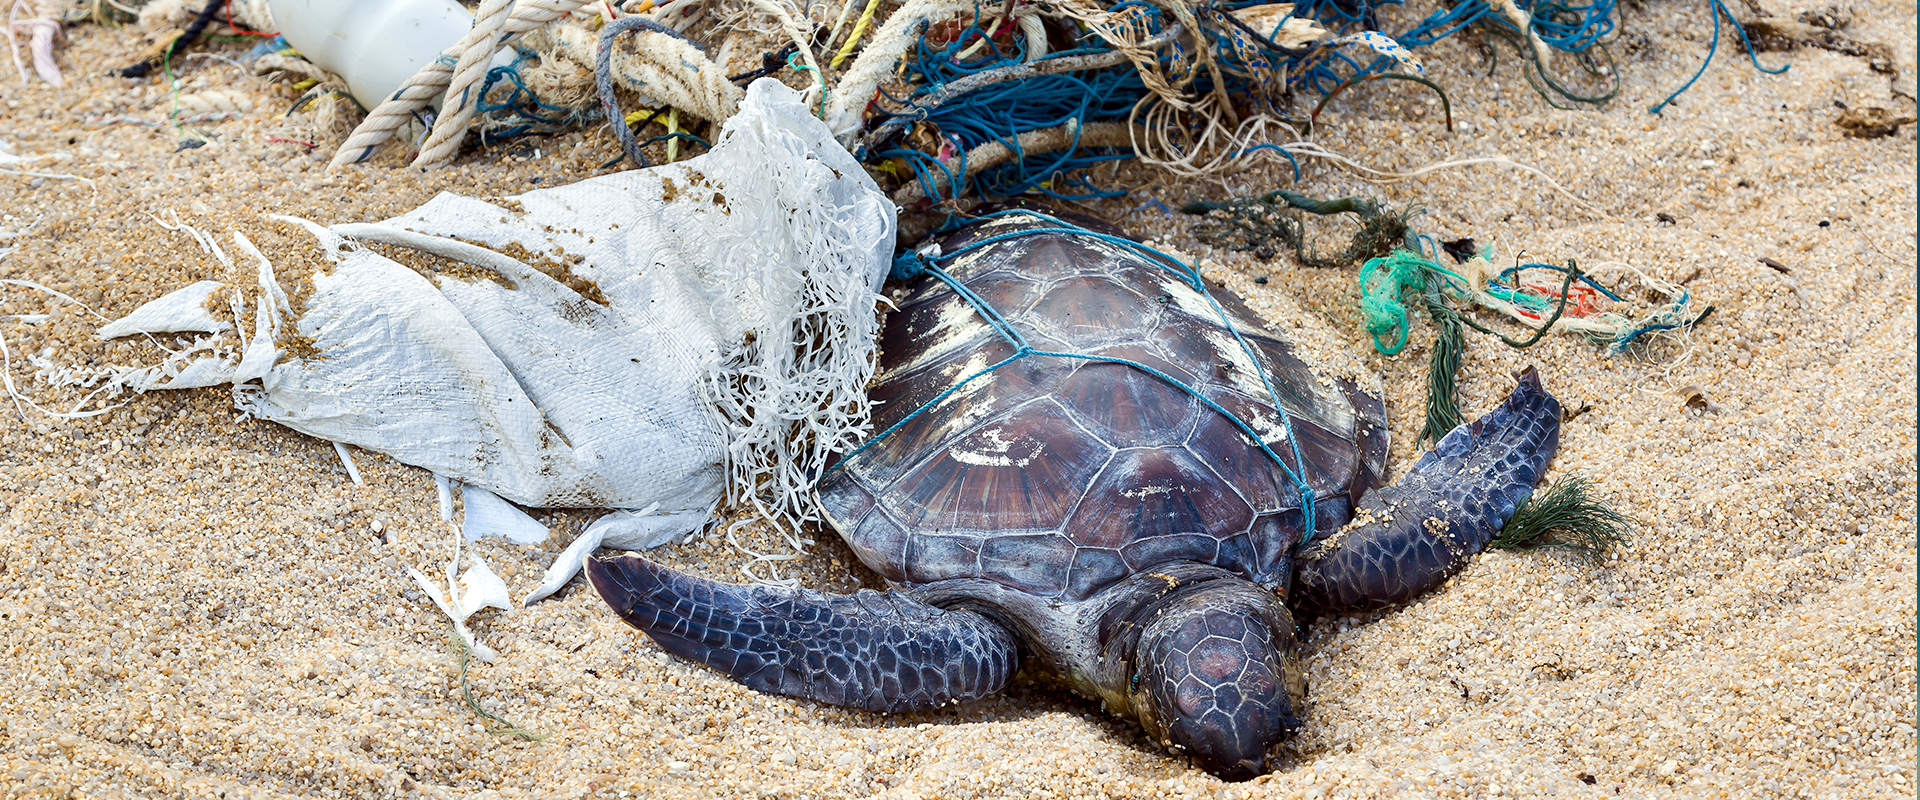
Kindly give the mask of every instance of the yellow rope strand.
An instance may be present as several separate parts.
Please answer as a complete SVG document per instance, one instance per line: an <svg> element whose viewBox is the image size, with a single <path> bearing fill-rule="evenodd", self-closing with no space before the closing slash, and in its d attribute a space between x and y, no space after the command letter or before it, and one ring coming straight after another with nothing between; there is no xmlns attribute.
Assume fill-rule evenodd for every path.
<svg viewBox="0 0 1920 800"><path fill-rule="evenodd" d="M871 25L880 4L880 0L868 0L868 1L852 32L828 67L838 69L844 61L848 58Z"/></svg>

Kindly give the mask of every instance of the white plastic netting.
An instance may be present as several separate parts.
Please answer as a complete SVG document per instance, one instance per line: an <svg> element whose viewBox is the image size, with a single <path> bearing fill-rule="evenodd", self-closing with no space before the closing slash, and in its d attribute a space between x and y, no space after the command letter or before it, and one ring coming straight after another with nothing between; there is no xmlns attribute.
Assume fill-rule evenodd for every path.
<svg viewBox="0 0 1920 800"><path fill-rule="evenodd" d="M268 259L236 232L234 241L259 264L251 325L242 292L210 281L186 287L100 329L103 337L185 331L205 333L194 347L155 367L100 377L133 391L230 383L239 409L317 437L367 448L532 507L599 507L643 512L609 518L607 537L657 539L698 529L722 498L758 506L777 525L795 528L814 515L807 493L833 453L858 441L869 426L865 386L872 375L879 295L894 241L894 207L793 90L766 79L756 82L710 152L682 163L615 174L491 202L447 193L393 220L329 226L283 217L310 230L327 256L301 309L291 307ZM583 537L547 578L556 589L601 539ZM232 263L209 234L192 231L211 255ZM382 254L394 247L426 255L403 264Z"/></svg>

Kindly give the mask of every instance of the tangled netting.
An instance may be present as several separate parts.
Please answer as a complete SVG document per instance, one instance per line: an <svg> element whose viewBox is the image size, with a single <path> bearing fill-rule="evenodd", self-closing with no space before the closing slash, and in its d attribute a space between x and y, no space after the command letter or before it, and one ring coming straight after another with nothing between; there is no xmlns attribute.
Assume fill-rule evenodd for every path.
<svg viewBox="0 0 1920 800"><path fill-rule="evenodd" d="M965 185L986 196L1034 191L1073 200L1119 193L1092 185L1084 171L1098 163L1135 156L1194 175L1241 164L1259 154L1291 158L1269 134L1290 127L1284 120L1293 94L1400 67L1417 73L1425 68L1394 40L1371 31L1327 38L1328 30L1298 6L1244 3L1125 2L1105 7L1062 4L1049 11L1016 5L1011 12L984 5L921 22L901 63L909 85L903 98L883 91L860 136L856 154L912 175L921 195L938 200ZM1049 50L1058 40L1072 43L1068 49Z"/></svg>
<svg viewBox="0 0 1920 800"><path fill-rule="evenodd" d="M607 122L642 136L622 135L624 156L643 167L662 151L673 162L683 147L705 148L717 126L736 111L744 83L770 74L805 89L836 137L873 171L894 176L898 203L1036 192L1076 200L1118 193L1094 166L1135 157L1185 178L1214 178L1262 159L1295 159L1332 157L1307 139L1320 108L1303 120L1293 111L1302 93L1330 100L1347 88L1384 77L1427 82L1414 51L1460 33L1479 37L1493 74L1504 42L1518 55L1523 76L1549 103L1563 107L1606 102L1620 92L1620 74L1608 45L1616 31L1616 0L1461 0L1402 28L1381 11L1405 0L1306 0L1294 4L1247 0L1008 0L724 0L481 0L468 34L372 108L332 160L335 167L366 160L385 142L412 139L421 168L449 163L471 131L483 145ZM143 7L140 23L158 33L180 27L247 36L271 36L273 23L264 0L156 0ZM1706 61L1715 54L1724 17L1752 59L1755 45L1722 0L1706 0L1712 26ZM16 19L13 28L32 31L36 66L41 66L59 21ZM138 65L146 70L192 42L184 35ZM314 92L339 94L339 82L313 75ZM340 103L315 102L331 131ZM1649 110L1658 113L1697 80L1699 74ZM728 74L756 54L760 66ZM59 6L20 0L21 8Z"/></svg>
<svg viewBox="0 0 1920 800"><path fill-rule="evenodd" d="M1409 342L1411 327L1407 306L1418 300L1436 327L1428 375L1427 418L1419 439L1434 442L1462 421L1456 397L1457 374L1465 346L1464 328L1493 336L1511 348L1528 349L1554 330L1574 332L1604 345L1610 354L1625 354L1654 334L1683 331L1703 321L1715 307L1695 311L1693 295L1686 287L1651 277L1627 264L1609 265L1631 274L1649 294L1651 307L1636 314L1630 312L1631 303L1570 261L1564 266L1541 263L1518 263L1503 269L1494 268L1492 248L1475 249L1471 239L1441 244L1415 234L1418 249L1401 249L1366 262L1358 274L1362 323L1384 355L1397 355ZM1504 315L1531 328L1529 337L1517 340L1462 313L1457 307L1478 306ZM1438 260L1442 252L1452 255L1458 269L1443 268ZM1541 272L1555 276L1544 282L1526 279Z"/></svg>
<svg viewBox="0 0 1920 800"><path fill-rule="evenodd" d="M1227 419L1272 462L1300 493L1302 516L1308 529L1297 546L1304 547L1317 534L1314 496L1304 472L1310 466L1301 453L1291 417L1259 355L1211 292L1198 268L1161 251L1123 237L1096 231L1035 210L1021 209L984 214L967 221L978 223L1026 218L1038 224L995 231L950 251L906 251L895 260L889 277L902 281L936 278L967 303L978 317L1014 349L1011 355L960 378L893 425L873 436L834 465L838 468L891 435L968 385L1026 357L1074 359L1123 365L1142 372L1195 398L1203 405ZM1109 247L1127 251L1162 268L1203 301L1255 373L1279 423L1278 430L1261 434L1251 423L1192 386L1159 369L1131 359L1080 352L1062 352L1036 347L987 300L947 272L941 265L1004 241L1035 235L1059 235L1086 237ZM1272 448L1284 440L1293 466Z"/></svg>
<svg viewBox="0 0 1920 800"><path fill-rule="evenodd" d="M1290 248L1304 265L1319 268L1335 268L1348 266L1369 258L1386 255L1399 247L1418 246L1408 221L1417 211L1399 214L1365 198L1351 197L1322 201L1292 191L1278 190L1263 195L1235 198L1220 202L1193 202L1179 209L1184 213L1204 216L1193 228L1195 236L1205 243L1235 251L1251 252L1263 259L1271 259L1280 247ZM1308 242L1304 214L1323 216L1352 213L1360 223L1345 247L1330 255L1322 255Z"/></svg>
<svg viewBox="0 0 1920 800"><path fill-rule="evenodd" d="M1554 329L1577 333L1604 345L1614 355L1630 352L1656 334L1683 333L1712 314L1713 306L1698 311L1687 287L1651 277L1627 264L1604 265L1637 280L1647 301L1642 309L1574 264L1515 263L1503 269L1496 267L1494 249L1465 239L1441 243L1412 229L1410 221L1418 212L1396 213L1373 200L1356 197L1319 200L1283 189L1216 202L1191 202L1180 211L1201 217L1191 230L1197 239L1215 246L1271 258L1281 246L1291 249L1304 265L1333 269L1364 261L1358 273L1361 321L1379 352L1392 357L1406 348L1412 331L1408 306L1423 306L1435 329L1428 378L1427 421L1419 439L1434 442L1461 422L1455 386L1468 328L1496 337L1511 348L1529 348ZM1344 248L1324 256L1307 244L1305 216L1349 215L1359 224ZM1530 328L1524 340L1510 337L1462 312L1475 306L1503 315ZM1452 269L1440 265L1443 253L1456 264Z"/></svg>
<svg viewBox="0 0 1920 800"><path fill-rule="evenodd" d="M744 83L770 74L803 89L838 140L875 174L893 176L896 202L1040 193L1070 200L1119 194L1095 166L1134 157L1188 179L1219 177L1266 158L1291 161L1298 180L1300 157L1337 159L1309 139L1322 106L1349 87L1384 78L1419 82L1440 92L1412 51L1465 31L1480 36L1492 69L1498 69L1498 41L1511 45L1530 84L1553 105L1600 104L1618 95L1620 75L1607 44L1615 31L1615 0L1464 0L1397 32L1384 29L1381 10L1404 0L1309 0L1297 4L1252 0L1065 0L1046 3L958 0L860 0L803 4L788 0L586 2L582 0L486 0L478 8L471 32L374 108L334 156L334 166L358 162L414 126L428 128L413 164L425 167L449 162L471 129L485 144L609 121L621 135L624 157L644 167L662 150L671 162L683 147L706 147L712 130L736 111ZM730 76L729 70L752 53L760 66ZM1302 94L1320 98L1310 114L1295 113ZM1725 4L1709 0L1716 37ZM429 106L442 93L449 99L435 116Z"/></svg>
<svg viewBox="0 0 1920 800"><path fill-rule="evenodd" d="M1191 178L1243 166L1253 157L1296 157L1283 135L1311 128L1290 112L1300 92L1330 96L1359 82L1385 76L1417 78L1425 69L1407 48L1428 45L1473 26L1517 47L1532 84L1551 99L1597 104L1617 94L1618 73L1602 41L1614 29L1612 0L1573 6L1551 0L1473 0L1437 13L1401 35L1383 35L1378 10L1401 0L1315 0L1298 4L1265 4L1244 0L1199 4L1170 0L1128 0L1103 8L1068 2L1049 7L975 5L956 14L924 13L900 63L909 87L903 96L878 92L855 154L911 177L916 187L905 199L940 198L971 189L986 196L1038 192L1073 200L1119 193L1093 184L1086 170L1103 162L1137 156ZM1558 59L1581 79L1555 76ZM909 16L910 2L895 17Z"/></svg>

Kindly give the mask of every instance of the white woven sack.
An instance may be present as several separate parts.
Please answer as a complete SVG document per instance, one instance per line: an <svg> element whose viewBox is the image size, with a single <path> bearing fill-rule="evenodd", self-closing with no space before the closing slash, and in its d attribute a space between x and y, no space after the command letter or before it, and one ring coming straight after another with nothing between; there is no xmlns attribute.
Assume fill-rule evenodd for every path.
<svg viewBox="0 0 1920 800"><path fill-rule="evenodd" d="M236 233L235 241L258 258L261 283L251 327L236 306L231 326L204 310L214 286L196 283L102 329L103 336L181 330L205 332L194 357L123 375L123 385L139 390L231 383L238 408L320 438L372 449L528 506L647 510L648 520L615 514L587 540L646 544L684 534L702 524L730 485L772 494L775 514L805 515L804 490L835 446L857 441L868 425L864 389L872 370L878 294L894 244L894 206L791 89L767 78L755 83L709 153L677 164L615 174L491 202L447 193L390 221L322 226L301 220L331 257L299 319L284 319L289 305L267 259ZM365 244L400 245L472 266L436 272L397 264ZM552 570L537 599L567 581L593 546L582 540ZM308 359L285 349L289 324L321 355Z"/></svg>

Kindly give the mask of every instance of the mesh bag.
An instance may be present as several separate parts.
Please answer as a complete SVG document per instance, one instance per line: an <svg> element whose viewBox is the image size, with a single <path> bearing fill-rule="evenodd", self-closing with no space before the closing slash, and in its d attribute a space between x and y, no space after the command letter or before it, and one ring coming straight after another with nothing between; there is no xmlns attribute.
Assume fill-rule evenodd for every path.
<svg viewBox="0 0 1920 800"><path fill-rule="evenodd" d="M806 492L827 458L863 436L869 415L864 389L872 370L879 284L887 273L894 237L894 207L790 89L763 78L710 152L686 162L605 176L491 202L447 193L393 220L328 226L282 217L311 231L326 254L303 308L292 309L268 259L236 232L234 242L258 259L259 278L249 326L244 294L206 281L161 298L101 330L103 336L186 331L201 334L193 346L163 364L114 376L117 383L137 391L230 383L239 409L324 439L368 448L529 506L631 509L685 518L694 527L729 491L771 501L768 513L794 522L811 514ZM229 261L210 235L195 232L209 252Z"/></svg>

